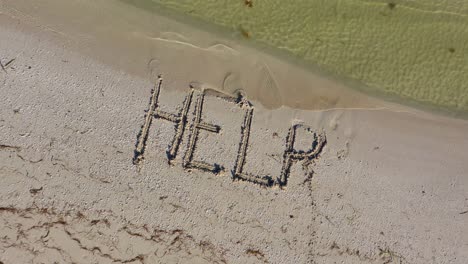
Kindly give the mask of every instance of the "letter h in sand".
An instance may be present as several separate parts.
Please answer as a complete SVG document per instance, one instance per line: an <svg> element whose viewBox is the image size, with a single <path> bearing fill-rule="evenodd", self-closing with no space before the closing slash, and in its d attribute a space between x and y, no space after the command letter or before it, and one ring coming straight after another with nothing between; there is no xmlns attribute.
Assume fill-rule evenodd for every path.
<svg viewBox="0 0 468 264"><path fill-rule="evenodd" d="M187 118L194 91L192 88L184 100L182 108L177 115L158 110L158 104L159 96L162 84L162 77L158 76L158 83L152 91L152 95L150 99L149 107L145 116L145 122L141 129L140 133L138 134L136 147L134 154L133 163L136 165L140 164L143 159L150 128L153 118L160 118L175 123L175 128L176 132L171 145L166 153L170 163L177 155L178 149L183 137L184 132L187 124Z"/></svg>

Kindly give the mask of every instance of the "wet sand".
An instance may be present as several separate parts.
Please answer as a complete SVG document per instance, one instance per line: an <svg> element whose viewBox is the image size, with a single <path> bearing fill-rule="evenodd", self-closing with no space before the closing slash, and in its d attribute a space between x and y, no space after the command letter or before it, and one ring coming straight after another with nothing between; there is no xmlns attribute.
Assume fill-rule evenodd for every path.
<svg viewBox="0 0 468 264"><path fill-rule="evenodd" d="M0 1L0 58L4 68L0 73L0 179L0 261L10 263L268 263L462 263L467 258L468 184L466 158L468 122L422 112L368 97L331 80L306 72L266 55L252 58L249 48L212 42L215 37L166 19L152 15L148 18L135 8L133 15L114 17L105 0L90 4L72 0L66 5L75 11L67 14L67 20L41 0L44 5L21 5L28 1ZM313 111L293 108L295 102L286 91L302 94L304 100L317 100ZM307 84L317 86L313 96L292 88ZM139 27L150 24L160 33L151 34ZM115 1L115 12L131 8ZM278 87L279 96L269 94L271 87ZM92 18L104 21L90 28ZM267 96L259 88L259 83L267 87Z"/></svg>

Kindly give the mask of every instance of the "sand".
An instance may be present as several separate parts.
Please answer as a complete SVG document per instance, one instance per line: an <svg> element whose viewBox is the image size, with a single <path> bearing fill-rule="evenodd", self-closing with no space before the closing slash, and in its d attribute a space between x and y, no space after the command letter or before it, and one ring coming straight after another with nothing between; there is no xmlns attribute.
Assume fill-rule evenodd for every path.
<svg viewBox="0 0 468 264"><path fill-rule="evenodd" d="M0 6L0 59L4 67L0 74L0 179L0 261L4 263L370 263L464 263L468 256L468 182L466 158L468 123L387 103L361 94L329 79L295 68L283 73L286 63L259 53L253 60L249 50L233 44L213 47L214 36L193 30L189 39L198 45L189 49L188 41L161 38L162 32L150 37L159 39L149 47L146 41L120 41L136 29L139 22L127 23L123 35L110 31L105 23L93 29L68 14L68 22L58 23L64 13L56 13L46 7L48 0L37 6L21 6L21 1L1 1ZM293 94L295 85L317 85L316 95L322 95L321 104L312 110L301 110L284 103L289 98L284 86L289 82ZM113 15L103 12L100 5L111 1L85 3L70 1L69 5L89 17L106 20ZM281 93L264 101L256 82L271 84L252 65L265 67ZM165 32L178 32L179 23L154 16ZM116 24L135 20L130 16L114 18ZM209 43L208 47L196 42L197 36ZM108 10L118 12L118 3ZM147 18L134 9L139 19ZM293 80L286 78L292 74L298 77ZM141 50L128 49L133 45Z"/></svg>

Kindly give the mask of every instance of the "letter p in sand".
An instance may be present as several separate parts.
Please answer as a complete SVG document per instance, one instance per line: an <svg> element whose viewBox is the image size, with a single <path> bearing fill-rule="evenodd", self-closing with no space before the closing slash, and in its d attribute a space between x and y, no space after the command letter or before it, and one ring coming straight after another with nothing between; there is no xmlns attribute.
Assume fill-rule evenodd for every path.
<svg viewBox="0 0 468 264"><path fill-rule="evenodd" d="M291 127L288 134L286 141L286 148L283 157L283 164L280 177L278 180L278 183L280 187L286 186L292 165L296 162L302 160L311 160L317 157L323 148L326 143L326 138L324 133L318 134L312 131L310 127L300 124L296 124ZM300 128L304 129L313 135L313 140L311 148L307 150L296 150L294 146L295 145L297 130Z"/></svg>

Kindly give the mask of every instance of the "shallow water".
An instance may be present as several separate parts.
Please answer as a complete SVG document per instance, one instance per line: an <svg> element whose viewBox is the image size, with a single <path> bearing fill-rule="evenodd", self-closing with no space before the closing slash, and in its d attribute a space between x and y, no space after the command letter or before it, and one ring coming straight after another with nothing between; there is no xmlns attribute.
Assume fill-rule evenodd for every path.
<svg viewBox="0 0 468 264"><path fill-rule="evenodd" d="M357 0L344 1L334 0L303 0L293 1L271 0L254 0L251 8L242 1L176 0L151 0L145 1L122 0L145 8L161 11L163 7L181 14L225 28L235 37L286 53L310 66L318 65L322 70L340 78L356 80L365 85L354 85L366 91L393 99L459 114L468 112L468 36L468 1L405 0L389 2L385 1Z"/></svg>

